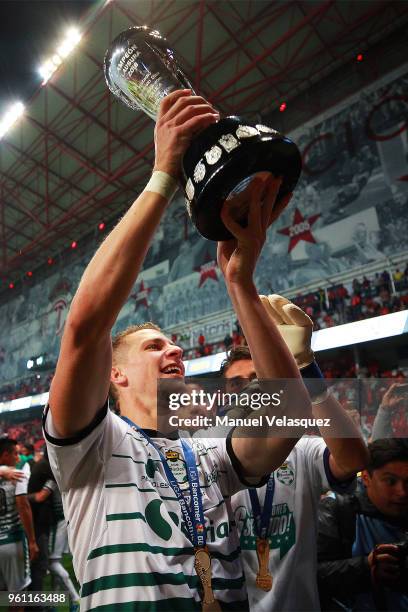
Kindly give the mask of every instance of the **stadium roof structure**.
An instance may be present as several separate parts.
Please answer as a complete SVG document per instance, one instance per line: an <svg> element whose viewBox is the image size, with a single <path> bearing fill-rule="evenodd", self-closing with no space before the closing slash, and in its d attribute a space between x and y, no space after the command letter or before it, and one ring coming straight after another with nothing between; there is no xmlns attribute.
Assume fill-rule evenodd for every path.
<svg viewBox="0 0 408 612"><path fill-rule="evenodd" d="M102 68L105 51L115 36L132 25L151 25L168 38L196 89L225 114L239 114L249 119L261 118L286 132L368 84L381 75L405 62L408 15L408 3L388 0L359 2L343 0L304 1L232 0L105 0L89 11L78 25L83 35L78 47L62 63L48 81L39 88L27 103L25 114L0 140L0 291L8 287L9 282L24 278L27 270L36 270L54 256L90 233L102 219L106 223L119 217L144 185L151 170L153 157L153 121L141 112L131 111L112 97L105 83ZM287 105L285 113L278 113L282 101ZM357 62L356 56L363 53L364 61ZM50 55L53 36L50 22Z"/></svg>

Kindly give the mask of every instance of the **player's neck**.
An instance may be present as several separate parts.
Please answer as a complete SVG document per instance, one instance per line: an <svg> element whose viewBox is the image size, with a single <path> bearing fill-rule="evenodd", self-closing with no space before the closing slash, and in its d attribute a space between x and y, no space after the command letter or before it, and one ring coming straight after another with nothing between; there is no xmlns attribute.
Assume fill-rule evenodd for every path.
<svg viewBox="0 0 408 612"><path fill-rule="evenodd" d="M139 402L136 404L132 402L129 404L120 402L120 412L122 417L126 417L129 419L141 429L157 430L157 412L156 405L153 409Z"/></svg>

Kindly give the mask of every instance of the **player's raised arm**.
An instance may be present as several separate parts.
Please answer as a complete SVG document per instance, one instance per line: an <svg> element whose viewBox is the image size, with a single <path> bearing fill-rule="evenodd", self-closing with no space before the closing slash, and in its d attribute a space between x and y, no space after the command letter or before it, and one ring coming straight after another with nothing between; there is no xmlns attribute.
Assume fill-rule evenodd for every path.
<svg viewBox="0 0 408 612"><path fill-rule="evenodd" d="M156 155L153 175L145 189L139 196L122 219L98 249L85 271L71 305L65 326L57 368L50 392L50 407L56 434L61 437L70 437L87 427L104 405L108 394L111 366L111 329L136 280L155 230L176 188L181 159L193 135L217 120L216 111L201 97L192 95L188 89L171 93L162 101L155 130Z"/></svg>
<svg viewBox="0 0 408 612"><path fill-rule="evenodd" d="M275 202L282 179L272 177L253 181L248 193L249 201L248 227L243 228L233 220L229 210L234 206L233 201L226 201L222 210L222 220L236 239L218 243L218 262L223 274L230 297L249 347L258 379L293 379L299 381L293 387L296 392L296 404L298 412L306 417L311 415L311 406L309 396L301 380L300 373L294 358L283 340L275 323L267 314L258 295L253 278L255 267L265 241L267 229L279 210L289 203L290 195L280 202ZM232 443L234 451L247 476L259 476L269 473L282 463L296 442L297 438L260 437L239 437L233 434Z"/></svg>

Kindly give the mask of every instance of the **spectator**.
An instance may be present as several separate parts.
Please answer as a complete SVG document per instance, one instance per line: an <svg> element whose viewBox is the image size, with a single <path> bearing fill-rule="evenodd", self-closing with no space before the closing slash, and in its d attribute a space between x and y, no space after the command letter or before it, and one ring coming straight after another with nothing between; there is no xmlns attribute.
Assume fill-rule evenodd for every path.
<svg viewBox="0 0 408 612"><path fill-rule="evenodd" d="M387 439L377 440L369 445L370 460L367 469L362 472L363 488L352 495L338 495L334 498L328 497L322 500L319 515L318 562L318 579L322 610L344 609L351 610L408 610L408 569L405 562L407 554L406 536L408 525L408 440ZM405 548L397 544L405 541Z"/></svg>
<svg viewBox="0 0 408 612"><path fill-rule="evenodd" d="M372 440L388 438L393 436L400 437L408 437L407 420L408 384L395 383L385 392L374 421L372 433Z"/></svg>
<svg viewBox="0 0 408 612"><path fill-rule="evenodd" d="M226 352L227 351L232 347L233 341L233 340L229 332L228 331L224 338L223 342L225 347Z"/></svg>
<svg viewBox="0 0 408 612"><path fill-rule="evenodd" d="M394 284L396 291L400 291L403 287L403 283L404 273L397 268L394 273L393 276Z"/></svg>

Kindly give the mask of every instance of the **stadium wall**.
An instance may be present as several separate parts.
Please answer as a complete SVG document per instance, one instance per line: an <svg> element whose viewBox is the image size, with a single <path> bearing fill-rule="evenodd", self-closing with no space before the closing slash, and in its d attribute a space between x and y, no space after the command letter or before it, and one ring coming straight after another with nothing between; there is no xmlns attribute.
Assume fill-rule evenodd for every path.
<svg viewBox="0 0 408 612"><path fill-rule="evenodd" d="M261 293L284 293L315 281L324 283L334 276L394 256L408 249L408 218L406 211L408 196L407 170L408 152L406 111L408 82L408 64L296 130L291 135L299 145L303 156L304 172L290 205L271 229L256 272L256 284ZM208 315L228 309L230 305L224 284L216 265L216 244L202 239L187 220L183 199L179 196L168 210L156 234L141 274L120 314L115 329L120 329L131 323L153 320L165 328L186 324ZM67 311L83 271L96 247L92 243L41 283L26 284L20 294L0 306L0 377L3 383L25 376L27 358L45 353L49 362L56 361Z"/></svg>

